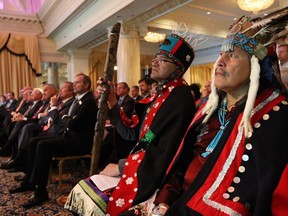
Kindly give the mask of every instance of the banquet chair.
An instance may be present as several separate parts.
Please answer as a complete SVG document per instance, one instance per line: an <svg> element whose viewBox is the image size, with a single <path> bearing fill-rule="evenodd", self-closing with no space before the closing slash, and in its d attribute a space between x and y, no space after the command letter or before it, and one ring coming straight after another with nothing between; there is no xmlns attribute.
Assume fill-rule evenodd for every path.
<svg viewBox="0 0 288 216"><path fill-rule="evenodd" d="M52 161L58 161L58 175L59 181L58 185L60 193L62 192L62 184L63 178L62 180L63 171L63 167L64 161L69 160L75 160L89 158L91 159L92 158L92 154L91 153L89 154L73 156L57 156L53 157ZM49 182L51 181L52 175L52 164L51 162L49 177Z"/></svg>

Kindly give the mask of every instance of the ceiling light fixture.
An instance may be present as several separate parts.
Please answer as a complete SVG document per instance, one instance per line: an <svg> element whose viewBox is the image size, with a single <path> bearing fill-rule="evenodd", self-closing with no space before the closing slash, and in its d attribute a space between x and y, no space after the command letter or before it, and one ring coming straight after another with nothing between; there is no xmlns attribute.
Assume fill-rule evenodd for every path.
<svg viewBox="0 0 288 216"><path fill-rule="evenodd" d="M159 42L164 40L166 35L164 34L162 34L154 32L148 32L146 36L144 36L145 41L155 43Z"/></svg>
<svg viewBox="0 0 288 216"><path fill-rule="evenodd" d="M274 0L237 0L238 5L240 8L241 9L247 11L251 11L255 14L256 14L261 10L263 10L271 6L274 2Z"/></svg>

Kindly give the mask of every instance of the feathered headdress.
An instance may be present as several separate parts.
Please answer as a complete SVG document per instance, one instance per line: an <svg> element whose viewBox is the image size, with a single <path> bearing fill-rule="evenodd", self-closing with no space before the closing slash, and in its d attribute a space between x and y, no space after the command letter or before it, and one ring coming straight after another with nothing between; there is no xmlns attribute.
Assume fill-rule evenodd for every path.
<svg viewBox="0 0 288 216"><path fill-rule="evenodd" d="M288 23L288 7L274 12L262 18L257 18L250 20L250 17L243 16L234 24L232 25L226 38L222 46L222 52L234 51L234 46L238 46L251 55L251 62L250 85L241 125L244 125L245 136L247 136L249 132L253 132L250 120L259 85L260 77L261 77L277 85L277 87L284 91L283 85L280 78L280 73L278 59L276 54L275 43L280 43L285 40L288 35L287 25ZM203 122L206 123L218 106L219 99L216 88L214 84L214 74L215 70L213 70L212 78L211 91L212 91L203 112L208 114Z"/></svg>

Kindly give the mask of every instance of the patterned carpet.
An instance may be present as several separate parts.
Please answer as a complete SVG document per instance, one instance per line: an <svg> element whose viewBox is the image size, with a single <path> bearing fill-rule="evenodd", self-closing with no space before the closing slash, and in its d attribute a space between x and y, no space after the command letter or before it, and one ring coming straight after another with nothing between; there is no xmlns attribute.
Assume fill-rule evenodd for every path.
<svg viewBox="0 0 288 216"><path fill-rule="evenodd" d="M69 161L65 161L63 168L65 176L63 178L63 185L62 194L59 193L58 186L58 179L56 174L59 170L57 168L53 168L52 180L47 189L49 193L49 200L42 205L26 210L20 205L28 201L28 199L34 192L27 192L12 194L9 193L8 189L20 184L21 183L14 180L14 176L19 175L19 172L12 173L8 173L8 171L0 169L0 215L10 216L14 215L33 216L53 216L57 215L66 216L75 215L69 211L64 209L61 203L65 202L65 196L67 196L72 188L82 179L88 177L89 171L84 165L83 161ZM0 157L1 162L6 160L7 158Z"/></svg>

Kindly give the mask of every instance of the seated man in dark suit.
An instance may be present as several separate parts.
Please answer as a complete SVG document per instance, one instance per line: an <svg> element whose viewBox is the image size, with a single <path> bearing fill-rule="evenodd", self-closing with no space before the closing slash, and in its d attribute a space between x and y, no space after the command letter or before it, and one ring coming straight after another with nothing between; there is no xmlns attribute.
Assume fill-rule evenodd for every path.
<svg viewBox="0 0 288 216"><path fill-rule="evenodd" d="M140 90L139 86L135 85L131 87L131 95L134 100L137 101L141 100L143 98L140 94Z"/></svg>
<svg viewBox="0 0 288 216"><path fill-rule="evenodd" d="M43 94L42 89L36 88L35 88L29 96L30 105L29 106L27 110L23 113L19 112L11 117L12 116L7 117L3 123L2 133L3 131L2 137L5 137L6 139L7 140L17 122L18 122L25 119L29 119L33 117L39 108L43 105L43 101L41 100L43 96ZM0 156L6 155L8 151L8 157L11 153L12 145L7 141L6 141L0 151Z"/></svg>
<svg viewBox="0 0 288 216"><path fill-rule="evenodd" d="M25 125L33 122L36 123L42 118L46 116L47 116L48 111L50 106L50 98L56 94L56 90L55 86L51 84L48 84L43 87L43 98L42 96L43 103L38 109L34 109L34 105L31 109L31 113L28 108L29 112L27 116L23 115L20 115L15 119L16 123L11 132L8 138L8 142L4 145L8 147L11 146L12 148L12 153L11 157L8 161L1 164L0 168L9 168L9 164L14 162L13 160L17 154L18 149L16 146L15 141L16 143L20 132ZM33 92L32 95L33 97Z"/></svg>
<svg viewBox="0 0 288 216"><path fill-rule="evenodd" d="M5 117L9 116L11 111L14 110L18 103L19 102L15 99L15 95L13 91L12 93L11 91L6 94L6 102L4 106L3 104L0 108L0 123L2 124L3 120L4 122Z"/></svg>
<svg viewBox="0 0 288 216"><path fill-rule="evenodd" d="M23 205L24 208L28 208L40 204L48 199L48 193L46 189L48 180L51 161L53 156L58 155L64 156L67 155L79 155L91 152L91 147L92 147L97 111L96 102L90 89L91 85L91 79L86 75L81 73L76 75L73 86L76 99L73 102L69 110L68 115L63 115L62 120L63 124L65 125L61 131L58 137L48 138L32 138L29 142L29 148L25 163L25 172L27 176L27 179L23 181L19 187L14 189L10 189L10 193L22 192L24 191L35 190L34 195L27 203Z"/></svg>
<svg viewBox="0 0 288 216"><path fill-rule="evenodd" d="M18 149L13 162L10 162L7 168L15 168L21 165L22 161L25 156L28 147L29 139L38 135L42 136L57 135L61 127L57 123L57 119L62 117L63 115L68 114L69 109L74 99L73 84L72 82L64 82L59 92L59 96L54 95L54 96L50 98L50 107L47 115L39 120L39 122L32 122L25 125L20 131L18 138L18 142L13 143L15 144L14 148Z"/></svg>
<svg viewBox="0 0 288 216"><path fill-rule="evenodd" d="M14 92L8 92L6 96L7 98L7 102L5 107L8 111L13 110L17 103L17 100L16 100Z"/></svg>
<svg viewBox="0 0 288 216"><path fill-rule="evenodd" d="M12 119L14 119L20 114L22 114L23 115L27 110L31 104L30 98L31 92L32 94L32 89L27 89L23 91L21 100L20 101L15 108L15 109L10 112L6 111L6 109L1 111L0 112L0 136L0 146L2 146L7 142L8 136L8 135L12 129L8 128L11 126Z"/></svg>
<svg viewBox="0 0 288 216"><path fill-rule="evenodd" d="M6 117L10 117L11 113L14 112L19 112L19 109L22 107L23 103L26 100L23 100L24 96L25 93L26 95L28 90L31 91L29 95L30 95L33 89L29 86L26 86L20 90L19 93L19 99L16 101L15 97L10 104L10 106L6 108L8 101L8 97L6 102L4 106L0 106L0 129L1 127L3 122ZM15 93L8 93L13 95Z"/></svg>
<svg viewBox="0 0 288 216"><path fill-rule="evenodd" d="M30 97L31 94L33 90L32 88L28 89L27 89L23 91L21 95L22 95L21 100L19 100L17 106L15 106L15 109L11 111L9 117L16 118L16 116L20 114L24 114L31 104Z"/></svg>

